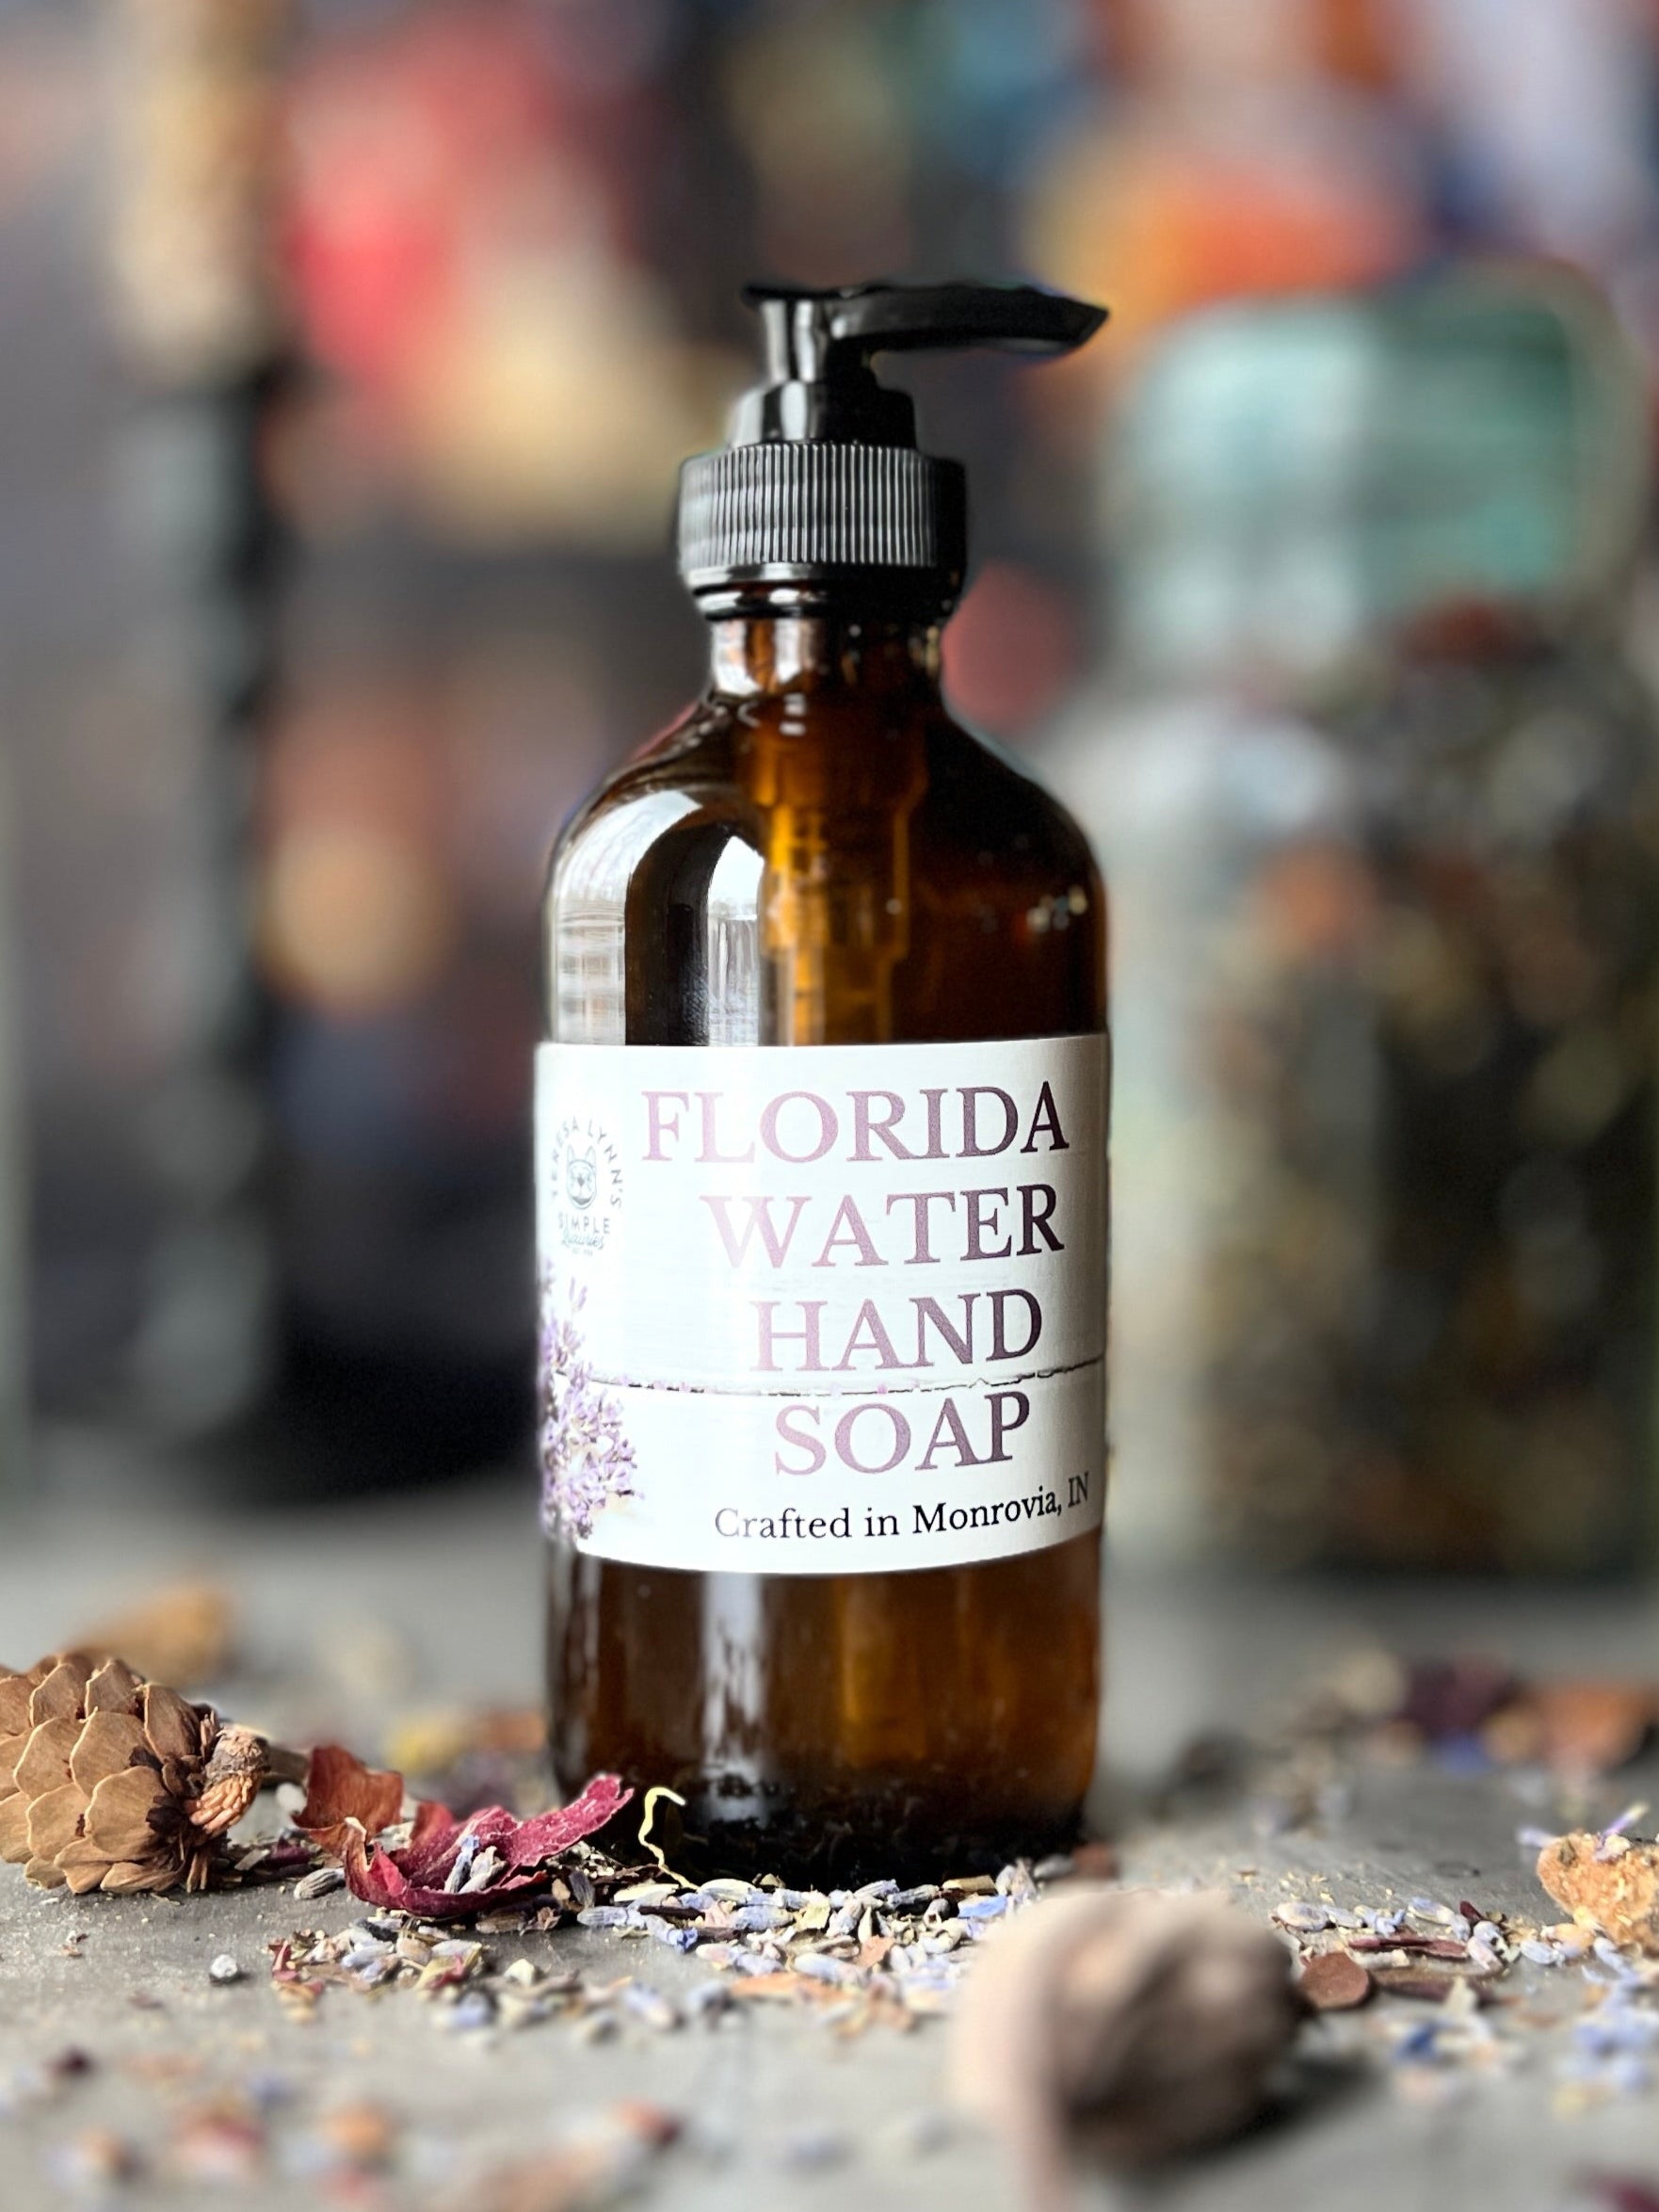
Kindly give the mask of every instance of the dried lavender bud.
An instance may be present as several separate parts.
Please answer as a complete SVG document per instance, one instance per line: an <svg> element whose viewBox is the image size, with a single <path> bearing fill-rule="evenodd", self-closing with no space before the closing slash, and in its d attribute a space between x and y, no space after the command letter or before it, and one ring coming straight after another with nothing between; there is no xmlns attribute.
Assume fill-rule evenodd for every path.
<svg viewBox="0 0 1659 2212"><path fill-rule="evenodd" d="M674 1925L652 1916L647 1923L649 1932L654 1939L670 1948L682 1952L690 1952L696 1948L699 1940L697 1929L691 1927Z"/></svg>
<svg viewBox="0 0 1659 2212"><path fill-rule="evenodd" d="M1116 2166L1141 2166L1232 2133L1260 2108L1269 2074L1289 2044L1303 2010L1291 1985L1292 1959L1285 1944L1215 1897L1176 1897L1087 1887L1044 1900L995 1933L967 1987L955 2045L954 2080L958 2102L1004 2134L1024 2169L1037 2203L1064 2203L1069 2163L1078 2154Z"/></svg>
<svg viewBox="0 0 1659 2212"><path fill-rule="evenodd" d="M1319 1903L1296 1900L1280 1904L1274 1909L1273 1918L1282 1926L1297 1932L1320 1932L1329 1925L1330 1915L1329 1909Z"/></svg>

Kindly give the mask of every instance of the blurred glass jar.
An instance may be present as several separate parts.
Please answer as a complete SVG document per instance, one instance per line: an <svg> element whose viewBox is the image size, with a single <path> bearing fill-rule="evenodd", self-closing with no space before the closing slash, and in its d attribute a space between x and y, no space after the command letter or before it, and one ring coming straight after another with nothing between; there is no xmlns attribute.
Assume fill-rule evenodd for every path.
<svg viewBox="0 0 1659 2212"><path fill-rule="evenodd" d="M1221 310L1184 327L1146 362L1118 417L1109 520L1121 645L1114 685L1056 738L1048 767L1103 848L1116 900L1119 1536L1183 1550L1212 1541L1278 1562L1574 1573L1632 1567L1651 1544L1659 1174L1659 739L1618 636L1648 492L1648 440L1639 374L1594 295L1557 272L1493 266L1377 294Z"/></svg>

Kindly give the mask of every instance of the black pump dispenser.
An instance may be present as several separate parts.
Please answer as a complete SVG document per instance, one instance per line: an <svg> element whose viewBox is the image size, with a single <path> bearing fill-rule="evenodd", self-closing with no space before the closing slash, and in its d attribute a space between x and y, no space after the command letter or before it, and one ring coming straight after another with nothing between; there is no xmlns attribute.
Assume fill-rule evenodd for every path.
<svg viewBox="0 0 1659 2212"><path fill-rule="evenodd" d="M871 364L878 352L983 346L1046 355L1069 351L1089 339L1105 320L1105 310L1034 287L958 283L937 285L868 284L831 292L750 284L743 296L762 315L766 378L736 402L726 448L688 460L681 473L679 565L690 591L714 606L737 601L747 586L877 583L881 593L948 608L959 592L966 566L966 488L961 464L919 451L910 397L878 380Z"/></svg>

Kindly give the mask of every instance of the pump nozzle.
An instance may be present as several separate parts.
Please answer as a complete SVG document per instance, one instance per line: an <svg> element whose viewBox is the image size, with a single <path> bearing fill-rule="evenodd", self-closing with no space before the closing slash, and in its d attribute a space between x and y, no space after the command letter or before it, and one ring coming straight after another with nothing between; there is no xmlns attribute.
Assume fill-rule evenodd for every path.
<svg viewBox="0 0 1659 2212"><path fill-rule="evenodd" d="M762 316L767 381L742 396L734 413L730 443L734 445L770 439L824 439L905 445L915 444L914 410L908 395L879 384L871 368L878 352L987 347L1041 356L1069 351L1087 341L1106 320L1105 309L1031 286L954 283L937 285L871 284L828 291L759 283L745 286L742 298Z"/></svg>
<svg viewBox="0 0 1659 2212"><path fill-rule="evenodd" d="M1068 351L1087 341L1107 318L1101 308L1036 287L958 283L936 285L869 284L827 292L765 283L748 286L743 296L762 315L766 379L744 395L734 408L727 449L688 460L682 475L681 568L694 594L725 598L748 582L815 582L849 573L909 572L887 581L947 605L959 590L966 560L965 485L960 465L918 452L911 398L878 380L871 363L880 351L991 347L1041 356Z"/></svg>

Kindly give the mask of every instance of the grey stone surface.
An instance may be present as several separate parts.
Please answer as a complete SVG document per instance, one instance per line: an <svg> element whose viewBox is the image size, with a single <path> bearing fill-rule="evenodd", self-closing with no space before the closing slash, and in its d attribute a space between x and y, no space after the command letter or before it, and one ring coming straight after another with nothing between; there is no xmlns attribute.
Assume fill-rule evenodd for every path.
<svg viewBox="0 0 1659 2212"><path fill-rule="evenodd" d="M356 1912L348 1897L298 1905L285 1888L177 1901L40 1897L0 1867L0 2209L18 2212L70 2200L63 2163L90 2128L116 2129L146 2156L148 2177L106 2193L136 2205L189 2203L207 2191L169 2172L168 2149L184 2108L281 2084L268 2174L225 2192L258 2207L316 2203L316 2122L334 2107L369 2099L386 2107L401 2129L398 2167L360 2202L390 2206L466 2204L480 2172L578 2131L626 2099L644 2099L689 2121L692 2138L648 2168L639 2201L670 2208L848 2206L970 2212L1017 2204L1010 2176L970 2129L920 2148L943 2103L944 2025L843 2041L787 2007L751 2007L731 2025L585 2044L559 2020L490 2039L454 2035L405 1991L376 1999L330 1990L306 2026L284 2015L268 1983L266 1944L299 1926L343 1926ZM1125 1870L1134 1881L1222 1882L1260 1913L1292 1894L1369 1903L1421 1892L1538 1913L1544 1909L1514 1832L1564 1809L1521 1799L1506 1780L1375 1770L1315 1827L1263 1835L1248 1801L1150 1815L1144 1786L1194 1731L1244 1721L1358 1639L1378 1636L1407 1650L1498 1649L1540 1671L1648 1670L1659 1648L1651 1601L1513 1591L1265 1590L1234 1582L1122 1574L1114 1583L1106 1805L1125 1820ZM0 1654L20 1663L165 1579L194 1570L222 1579L239 1601L250 1667L237 1716L371 1743L389 1705L529 1700L537 1686L539 1566L523 1498L507 1485L452 1497L250 1520L78 1505L0 1527ZM1128 2192L1170 2212L1462 2207L1558 2212L1588 2170L1643 2173L1659 2188L1659 2098L1648 2093L1563 2117L1555 2070L1583 1992L1558 1976L1528 1972L1499 2027L1513 2062L1494 2071L1454 2070L1409 2096L1381 2058L1387 2023L1376 2008L1312 2030L1282 2113L1237 2147ZM492 1940L499 1949L681 1990L706 1971L659 1946L564 1930ZM72 2045L95 2062L47 2102L29 2101L26 2072ZM220 1953L236 1958L247 1978L219 1986L207 1970ZM1604 1820L1630 1785L1596 1791L1587 1811ZM797 2164L818 2142L843 2155L810 2171Z"/></svg>

